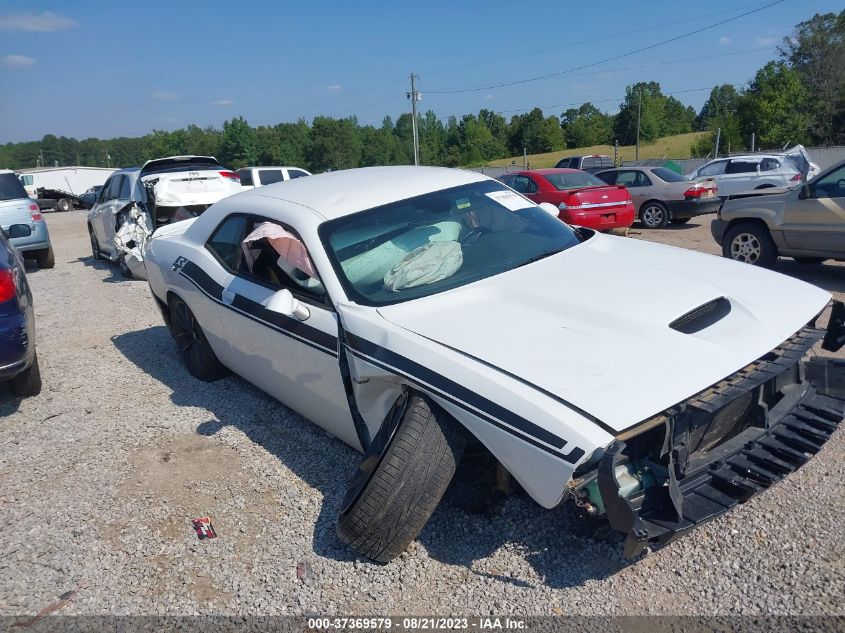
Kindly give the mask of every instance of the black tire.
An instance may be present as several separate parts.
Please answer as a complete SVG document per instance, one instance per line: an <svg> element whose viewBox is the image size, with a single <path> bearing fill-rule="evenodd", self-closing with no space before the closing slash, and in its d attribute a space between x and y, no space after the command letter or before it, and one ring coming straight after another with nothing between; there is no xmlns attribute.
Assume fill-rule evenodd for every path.
<svg viewBox="0 0 845 633"><path fill-rule="evenodd" d="M124 254L120 254L118 261L119 269L122 276L126 278L133 278L133 274L126 261L126 258Z"/></svg>
<svg viewBox="0 0 845 633"><path fill-rule="evenodd" d="M817 265L821 264L827 260L827 258L817 257L794 257L793 259L797 262L801 264L808 265Z"/></svg>
<svg viewBox="0 0 845 633"><path fill-rule="evenodd" d="M742 262L765 267L770 267L774 265L778 258L777 248L772 239L767 228L763 224L745 222L734 226L724 235L722 246L723 256Z"/></svg>
<svg viewBox="0 0 845 633"><path fill-rule="evenodd" d="M207 382L215 381L227 375L228 371L217 358L208 341L201 327L188 307L181 299L173 298L170 302L170 312L172 320L172 333L184 364L189 373L197 379Z"/></svg>
<svg viewBox="0 0 845 633"><path fill-rule="evenodd" d="M672 224L679 225L683 225L688 223L691 219L692 218L671 218L670 221Z"/></svg>
<svg viewBox="0 0 845 633"><path fill-rule="evenodd" d="M670 215L667 208L661 203L657 201L648 201L641 206L639 213L639 220L646 228L653 229L660 229L665 228L669 221Z"/></svg>
<svg viewBox="0 0 845 633"><path fill-rule="evenodd" d="M56 203L56 209L61 212L67 212L73 210L73 203L70 199L64 198L59 198Z"/></svg>
<svg viewBox="0 0 845 633"><path fill-rule="evenodd" d="M371 450L364 455L359 472L365 475L356 477L349 489L337 521L338 537L361 554L375 561L386 563L401 554L423 528L438 504L454 474L463 451L465 441L461 428L427 398L412 394L395 431L386 443L372 442L379 452Z"/></svg>
<svg viewBox="0 0 845 633"><path fill-rule="evenodd" d="M42 382L38 360L36 353L30 366L25 370L10 380L9 385L13 393L21 397L34 396L40 393L42 386Z"/></svg>
<svg viewBox="0 0 845 633"><path fill-rule="evenodd" d="M104 258L97 239L92 227L89 223L88 229L91 246L92 253L93 259L99 261L104 259Z"/></svg>
<svg viewBox="0 0 845 633"><path fill-rule="evenodd" d="M52 269L55 265L55 256L51 245L48 248L35 251L35 259L40 269Z"/></svg>

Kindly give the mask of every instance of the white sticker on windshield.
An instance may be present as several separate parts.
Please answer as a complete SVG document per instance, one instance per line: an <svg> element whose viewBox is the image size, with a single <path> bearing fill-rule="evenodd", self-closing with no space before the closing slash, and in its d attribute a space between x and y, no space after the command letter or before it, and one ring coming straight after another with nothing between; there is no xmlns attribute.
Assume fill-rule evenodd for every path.
<svg viewBox="0 0 845 633"><path fill-rule="evenodd" d="M533 203L519 195L513 192L507 191L496 191L485 193L489 198L511 211L516 211L518 210L532 207Z"/></svg>

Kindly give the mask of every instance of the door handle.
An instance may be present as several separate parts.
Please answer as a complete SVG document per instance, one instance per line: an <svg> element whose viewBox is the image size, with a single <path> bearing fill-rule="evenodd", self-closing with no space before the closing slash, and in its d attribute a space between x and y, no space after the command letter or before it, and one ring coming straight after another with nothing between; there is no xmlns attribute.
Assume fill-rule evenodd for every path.
<svg viewBox="0 0 845 633"><path fill-rule="evenodd" d="M224 304L231 305L236 297L236 293L227 289L223 289L221 294L222 300Z"/></svg>

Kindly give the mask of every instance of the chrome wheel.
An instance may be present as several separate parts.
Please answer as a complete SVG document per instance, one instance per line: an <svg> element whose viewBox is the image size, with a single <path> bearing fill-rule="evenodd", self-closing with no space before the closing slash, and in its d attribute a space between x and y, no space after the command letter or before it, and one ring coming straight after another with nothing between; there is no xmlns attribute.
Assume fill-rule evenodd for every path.
<svg viewBox="0 0 845 633"><path fill-rule="evenodd" d="M756 264L760 259L762 252L762 246L757 236L750 233L743 232L736 235L731 242L730 248L731 258L738 261L751 264Z"/></svg>
<svg viewBox="0 0 845 633"><path fill-rule="evenodd" d="M668 214L665 208L661 205L652 203L643 209L640 217L643 224L649 228L664 228L668 221Z"/></svg>

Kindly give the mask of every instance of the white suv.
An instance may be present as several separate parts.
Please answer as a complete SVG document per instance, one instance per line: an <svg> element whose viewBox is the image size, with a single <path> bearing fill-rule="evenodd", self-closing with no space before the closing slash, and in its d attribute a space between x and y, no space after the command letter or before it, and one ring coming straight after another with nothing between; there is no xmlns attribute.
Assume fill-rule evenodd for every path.
<svg viewBox="0 0 845 633"><path fill-rule="evenodd" d="M689 175L691 179L704 178L713 178L717 183L720 196L724 198L731 195L758 189L778 187L788 187L810 179L819 173L819 167L811 162L803 147L799 145L782 153L746 155L717 159L707 163Z"/></svg>
<svg viewBox="0 0 845 633"><path fill-rule="evenodd" d="M245 189L251 189L259 186L266 185L312 175L311 173L303 169L297 167L279 166L268 166L266 167L246 167L238 170L237 172L240 177L241 186Z"/></svg>

